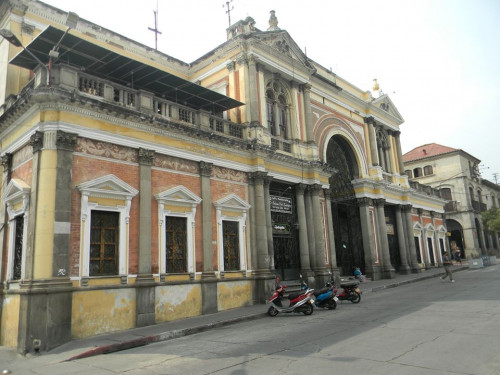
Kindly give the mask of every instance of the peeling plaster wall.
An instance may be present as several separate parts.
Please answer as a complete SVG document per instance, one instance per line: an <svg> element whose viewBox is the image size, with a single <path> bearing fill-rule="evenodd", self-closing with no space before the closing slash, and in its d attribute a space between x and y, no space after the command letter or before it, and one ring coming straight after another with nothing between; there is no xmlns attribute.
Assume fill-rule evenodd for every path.
<svg viewBox="0 0 500 375"><path fill-rule="evenodd" d="M135 289L112 289L104 290L77 292L73 293L72 316L72 339L88 337L104 333L129 329L135 327L136 315Z"/></svg>
<svg viewBox="0 0 500 375"><path fill-rule="evenodd" d="M202 298L200 285L175 285L171 286L157 286L155 294L155 305L156 323L170 321L200 315L202 314Z"/></svg>
<svg viewBox="0 0 500 375"><path fill-rule="evenodd" d="M252 286L250 281L235 281L233 282L220 282L218 285L217 295L218 303L218 310L220 311L243 306L252 304Z"/></svg>
<svg viewBox="0 0 500 375"><path fill-rule="evenodd" d="M5 295L2 308L1 317L0 344L4 346L8 346L13 347L17 346L18 339L20 304L20 295Z"/></svg>

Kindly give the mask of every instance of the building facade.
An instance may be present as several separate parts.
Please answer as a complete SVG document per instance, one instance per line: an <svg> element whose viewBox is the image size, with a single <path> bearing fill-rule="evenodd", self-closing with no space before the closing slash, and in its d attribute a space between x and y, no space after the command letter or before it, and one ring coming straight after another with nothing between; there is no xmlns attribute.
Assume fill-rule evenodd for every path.
<svg viewBox="0 0 500 375"><path fill-rule="evenodd" d="M292 281L302 274L311 285L323 285L330 275L349 274L355 265L372 278L392 278L395 272L408 273L439 265L446 232L443 220L443 201L436 190L418 185L410 186L403 167L399 127L404 121L389 97L361 90L305 56L287 32L279 28L273 11L266 31L257 29L251 16L227 28L227 41L190 65L84 20L68 21L75 16L37 1L13 0L1 2L2 57L0 109L1 203L0 264L1 345L17 346L20 353L49 349L72 339L208 313L264 301L268 298L276 275Z"/></svg>
<svg viewBox="0 0 500 375"><path fill-rule="evenodd" d="M482 178L479 170L480 160L462 150L433 143L417 147L404 155L405 170L411 181L425 184L440 190L443 198L447 200L445 207L446 226L449 234L448 238L452 247L459 246L462 257L471 259L483 255L499 256L499 233L488 231L483 224L481 213L495 207L499 207L500 201L500 186Z"/></svg>

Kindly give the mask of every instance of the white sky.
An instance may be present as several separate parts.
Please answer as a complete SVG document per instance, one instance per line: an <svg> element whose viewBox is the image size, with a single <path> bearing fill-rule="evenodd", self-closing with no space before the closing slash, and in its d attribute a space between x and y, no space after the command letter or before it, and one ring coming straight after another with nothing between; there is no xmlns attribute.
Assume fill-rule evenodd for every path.
<svg viewBox="0 0 500 375"><path fill-rule="evenodd" d="M500 0L236 0L232 0L231 24L250 15L260 30L267 30L270 11L275 9L280 28L286 30L310 58L364 90L371 90L373 78L377 78L381 89L389 95L405 120L401 127L403 154L422 144L433 142L464 150L482 161L481 170L483 177L495 182L493 174L497 172L500 183L500 158L497 146L500 140L500 118L494 113L500 102ZM191 62L225 42L228 22L224 0L45 0L45 2L63 10L76 12L80 17L154 48L154 34L147 27L154 27L154 11L158 7L159 50L182 61Z"/></svg>

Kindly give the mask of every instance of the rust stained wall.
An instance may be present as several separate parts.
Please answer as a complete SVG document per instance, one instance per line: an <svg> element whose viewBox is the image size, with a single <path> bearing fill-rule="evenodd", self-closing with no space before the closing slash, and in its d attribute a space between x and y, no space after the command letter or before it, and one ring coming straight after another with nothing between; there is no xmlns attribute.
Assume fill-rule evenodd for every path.
<svg viewBox="0 0 500 375"><path fill-rule="evenodd" d="M218 293L217 291L218 299L218 310L220 311L243 306L252 304L252 286L250 281L242 281L226 282L222 282L218 284Z"/></svg>
<svg viewBox="0 0 500 375"><path fill-rule="evenodd" d="M18 340L19 321L20 305L20 295L6 295L3 302L2 309L1 319L0 324L0 344L4 346L14 347L17 346Z"/></svg>
<svg viewBox="0 0 500 375"><path fill-rule="evenodd" d="M156 323L170 321L184 318L201 315L202 311L202 298L200 285L189 285L162 286L157 286L155 293L155 305Z"/></svg>
<svg viewBox="0 0 500 375"><path fill-rule="evenodd" d="M75 339L93 336L104 333L129 329L135 327L136 313L135 289L118 289L100 290L77 292L73 293L72 314L72 338Z"/></svg>

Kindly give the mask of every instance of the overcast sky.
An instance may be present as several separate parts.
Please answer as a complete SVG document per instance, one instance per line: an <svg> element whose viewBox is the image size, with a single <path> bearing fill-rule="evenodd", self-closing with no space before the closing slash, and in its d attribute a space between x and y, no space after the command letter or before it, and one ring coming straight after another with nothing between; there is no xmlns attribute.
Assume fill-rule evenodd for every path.
<svg viewBox="0 0 500 375"><path fill-rule="evenodd" d="M373 79L377 78L381 89L389 95L405 120L401 128L403 153L424 144L433 142L461 149L482 160L481 171L483 177L495 182L494 172L500 181L500 158L498 150L500 139L500 120L495 111L500 105L500 1L492 0L232 0L231 24L250 15L260 30L267 30L270 11L275 9L280 28L286 30L307 55L312 59L363 90L371 90ZM154 33L147 29L154 26L154 11L158 7L159 50L188 64L224 42L228 25L225 0L47 0L45 2L66 11L76 12L79 16L149 46L154 47Z"/></svg>

